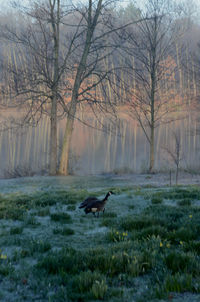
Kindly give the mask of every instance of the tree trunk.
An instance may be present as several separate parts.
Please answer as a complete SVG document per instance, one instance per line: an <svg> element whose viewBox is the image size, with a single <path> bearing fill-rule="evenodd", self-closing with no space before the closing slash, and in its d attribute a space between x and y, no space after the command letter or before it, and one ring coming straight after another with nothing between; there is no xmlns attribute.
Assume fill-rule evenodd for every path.
<svg viewBox="0 0 200 302"><path fill-rule="evenodd" d="M76 108L77 104L76 100L76 96L72 96L71 106L69 110L66 124L63 141L62 146L60 161L59 168L59 174L62 175L68 175L69 173L69 158L71 143L72 136L73 132L74 124L74 120L76 112Z"/></svg>
<svg viewBox="0 0 200 302"><path fill-rule="evenodd" d="M149 173L152 173L154 168L154 162L155 144L155 69L153 65L153 68L151 76L151 116L150 133L150 141L149 139L150 147L150 156L149 169Z"/></svg>
<svg viewBox="0 0 200 302"><path fill-rule="evenodd" d="M178 185L178 178L179 170L179 166L177 164L176 171L176 185Z"/></svg>
<svg viewBox="0 0 200 302"><path fill-rule="evenodd" d="M151 112L150 131L150 158L149 169L149 173L152 173L154 168L154 155L155 151L154 149L155 141L154 137L155 131L155 102L156 82L156 54L157 34L157 16L155 16L154 21L154 30L153 43L151 47L151 54L150 52L151 58L150 62L151 68L151 91L150 102Z"/></svg>
<svg viewBox="0 0 200 302"><path fill-rule="evenodd" d="M59 64L59 36L60 14L60 0L57 0L57 2L52 2L49 0L49 2L51 10L51 20L50 20L53 32L54 50L54 59L53 57L54 64L53 69L54 67L53 80L52 90L51 107L51 115L50 119L51 123L50 142L50 172L49 170L50 175L56 175L57 171L57 106L58 86ZM56 17L55 14L55 6L57 3L57 8Z"/></svg>
<svg viewBox="0 0 200 302"><path fill-rule="evenodd" d="M71 142L73 130L74 122L74 117L72 116L73 117L68 118L66 124L66 125L63 142L61 154L59 169L59 174L62 175L68 175L69 173L69 158Z"/></svg>
<svg viewBox="0 0 200 302"><path fill-rule="evenodd" d="M55 95L52 99L51 108L51 116L50 121L51 125L50 140L50 172L49 170L50 175L56 175L57 167L57 100Z"/></svg>
<svg viewBox="0 0 200 302"><path fill-rule="evenodd" d="M149 169L149 173L152 173L154 168L154 144L155 146L154 141L154 129L155 131L154 127L151 127L151 131L150 142L150 160Z"/></svg>

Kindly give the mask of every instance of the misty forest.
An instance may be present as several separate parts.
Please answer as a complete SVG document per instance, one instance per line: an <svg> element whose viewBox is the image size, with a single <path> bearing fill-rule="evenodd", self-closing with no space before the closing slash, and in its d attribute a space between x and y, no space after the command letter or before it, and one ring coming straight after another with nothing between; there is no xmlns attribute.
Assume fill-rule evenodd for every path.
<svg viewBox="0 0 200 302"><path fill-rule="evenodd" d="M200 28L197 18L186 6L166 1L147 1L147 5L141 10L131 2L124 7L117 5L117 1L86 1L82 4L58 1L47 3L40 1L32 2L28 7L17 5L1 15L1 88L0 99L1 109L0 154L1 162L0 175L5 178L38 174L44 175L67 175L72 174L87 175L105 173L125 173L165 171L176 169L176 158L180 158L180 167L188 171L198 171L199 167L199 68L200 64L199 55ZM180 148L177 156L177 140Z"/></svg>
<svg viewBox="0 0 200 302"><path fill-rule="evenodd" d="M85 302L89 301L128 302L200 302L200 82L200 5L197 0L129 0L16 0L0 5L0 220L0 302Z"/></svg>

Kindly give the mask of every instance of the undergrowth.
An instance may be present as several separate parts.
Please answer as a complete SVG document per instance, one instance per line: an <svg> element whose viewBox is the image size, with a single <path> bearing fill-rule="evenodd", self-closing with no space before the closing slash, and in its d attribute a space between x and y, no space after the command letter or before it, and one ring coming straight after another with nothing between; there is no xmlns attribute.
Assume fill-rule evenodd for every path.
<svg viewBox="0 0 200 302"><path fill-rule="evenodd" d="M1 285L11 284L18 294L23 292L24 301L28 301L30 295L35 296L38 300L58 302L65 301L87 301L102 300L111 302L130 301L155 301L159 299L167 301L172 293L200 294L200 207L194 203L200 196L199 190L195 187L156 190L150 189L128 187L120 188L113 187L112 191L123 198L118 199L114 196L110 199L104 215L97 218L89 215L85 216L78 206L89 194L86 190L39 192L29 195L19 193L0 195L0 217L5 225L0 234L0 279ZM137 213L137 204L134 204L134 198L138 198L141 202L149 198L149 204ZM91 195L99 196L110 190L110 188L103 191L95 192ZM124 197L127 203L126 212L121 211ZM170 200L174 203L170 206L165 200ZM9 251L9 256L6 255L5 250ZM70 227L65 225L70 222ZM99 232L103 228L103 233Z"/></svg>

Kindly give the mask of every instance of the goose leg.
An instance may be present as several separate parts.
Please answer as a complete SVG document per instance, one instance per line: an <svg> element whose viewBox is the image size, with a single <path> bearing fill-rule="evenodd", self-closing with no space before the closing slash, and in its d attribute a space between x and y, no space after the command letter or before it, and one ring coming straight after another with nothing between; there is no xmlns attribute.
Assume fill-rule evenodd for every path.
<svg viewBox="0 0 200 302"><path fill-rule="evenodd" d="M95 212L92 212L94 216L95 218L96 216Z"/></svg>

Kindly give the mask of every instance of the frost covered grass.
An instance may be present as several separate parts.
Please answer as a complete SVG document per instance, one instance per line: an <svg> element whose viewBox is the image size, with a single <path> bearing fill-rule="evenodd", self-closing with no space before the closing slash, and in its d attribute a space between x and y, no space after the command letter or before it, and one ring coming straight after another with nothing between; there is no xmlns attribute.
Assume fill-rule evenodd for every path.
<svg viewBox="0 0 200 302"><path fill-rule="evenodd" d="M45 191L39 188L34 192L24 193L16 192L1 194L0 199L0 221L1 225L0 234L0 300L8 302L35 301L47 302L86 301L98 301L102 300L110 302L133 301L167 301L171 299L176 302L180 299L187 302L200 300L200 191L198 187L154 188L149 186L141 187L114 185L99 181L94 188L81 186L76 189L69 186L52 187ZM78 207L81 201L92 194L102 198L109 189L115 192L108 200L105 213L96 218L89 214L85 215Z"/></svg>

